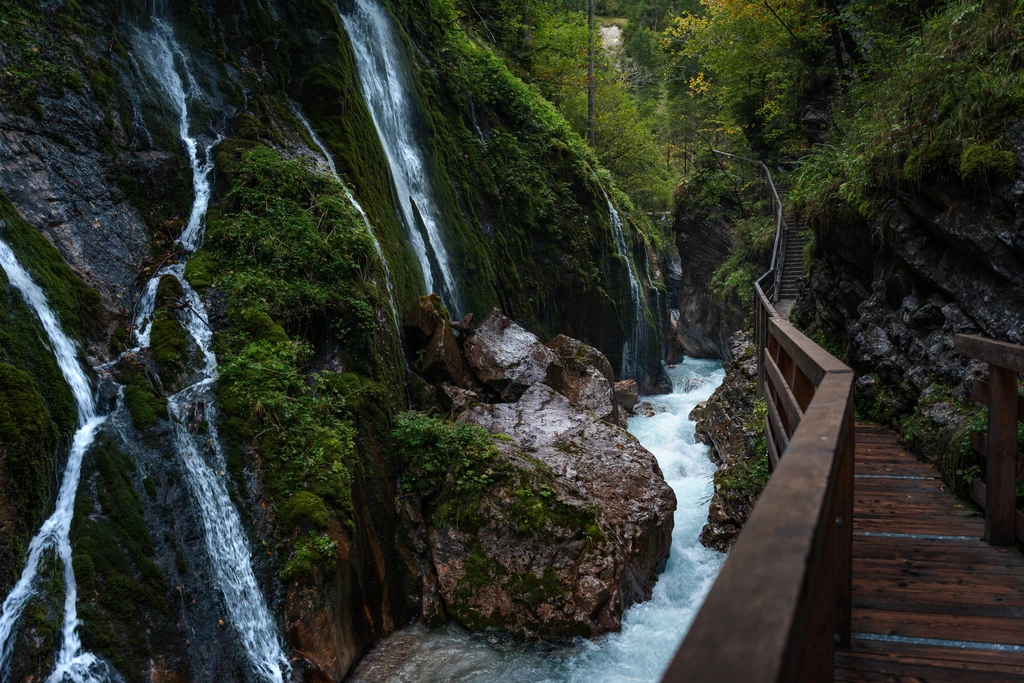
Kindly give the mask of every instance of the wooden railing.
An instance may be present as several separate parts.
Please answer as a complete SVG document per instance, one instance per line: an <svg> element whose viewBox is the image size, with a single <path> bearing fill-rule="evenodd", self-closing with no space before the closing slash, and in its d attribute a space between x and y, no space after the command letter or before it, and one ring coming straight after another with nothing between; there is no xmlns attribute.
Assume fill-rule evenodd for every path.
<svg viewBox="0 0 1024 683"><path fill-rule="evenodd" d="M970 492L972 500L985 510L985 538L992 546L1012 546L1015 539L1024 542L1024 515L1016 509L1016 485L1018 480L1024 481L1024 454L1018 453L1018 423L1024 423L1024 399L1019 396L1017 375L1024 372L1024 346L965 335L955 335L954 348L959 354L989 363L989 381L975 380L972 387L972 398L988 408L988 428L986 434L977 434L973 440L973 448L986 459L986 474L984 483L977 479L972 482Z"/></svg>
<svg viewBox="0 0 1024 683"><path fill-rule="evenodd" d="M755 283L755 321L759 359L758 383L767 404L765 432L772 474L716 581L662 680L674 683L737 683L832 682L835 647L849 647L851 624L854 421L852 371L778 315L772 305L775 291L784 222L778 201L776 248L771 269ZM766 167L766 181L777 202L778 196Z"/></svg>
<svg viewBox="0 0 1024 683"><path fill-rule="evenodd" d="M754 323L755 331L755 341L759 349L766 349L768 334L768 319L775 314L773 304L778 302L784 266L788 234L781 198L775 185L769 168L762 161L712 149L715 155L757 165L765 183L766 193L775 223L775 236L771 260L769 268L755 283L756 294ZM764 372L763 355L759 354L757 361L757 386L760 393L764 380Z"/></svg>

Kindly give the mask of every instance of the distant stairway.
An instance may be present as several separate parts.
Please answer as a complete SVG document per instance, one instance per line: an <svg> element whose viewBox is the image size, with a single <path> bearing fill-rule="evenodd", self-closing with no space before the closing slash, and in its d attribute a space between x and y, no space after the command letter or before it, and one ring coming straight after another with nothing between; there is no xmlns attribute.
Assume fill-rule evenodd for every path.
<svg viewBox="0 0 1024 683"><path fill-rule="evenodd" d="M804 263L803 252L808 240L807 234L802 225L793 221L787 216L784 220L784 234L782 272L779 282L778 300L775 304L775 309L781 317L788 319L798 294L800 282L804 274Z"/></svg>

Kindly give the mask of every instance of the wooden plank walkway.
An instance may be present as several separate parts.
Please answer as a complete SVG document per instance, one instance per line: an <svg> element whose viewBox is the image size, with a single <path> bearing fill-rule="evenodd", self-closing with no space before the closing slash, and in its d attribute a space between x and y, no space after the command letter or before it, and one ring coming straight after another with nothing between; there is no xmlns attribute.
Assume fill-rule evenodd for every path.
<svg viewBox="0 0 1024 683"><path fill-rule="evenodd" d="M969 504L957 500L948 492L935 470L898 447L896 434L868 423L856 424L853 565L853 637L851 650L836 650L836 681L937 682L1024 681L1024 557L1013 548L993 548L983 541L985 519Z"/></svg>

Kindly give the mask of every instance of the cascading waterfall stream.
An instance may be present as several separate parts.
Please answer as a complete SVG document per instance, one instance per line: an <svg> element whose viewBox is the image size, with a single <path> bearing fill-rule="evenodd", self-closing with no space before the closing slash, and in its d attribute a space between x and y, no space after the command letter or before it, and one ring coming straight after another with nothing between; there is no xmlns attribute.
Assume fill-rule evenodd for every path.
<svg viewBox="0 0 1024 683"><path fill-rule="evenodd" d="M62 564L65 592L61 647L48 682L57 683L69 679L78 683L120 679L109 666L93 654L84 651L77 630L77 588L72 561L72 550L69 536L83 459L106 417L96 415L95 399L89 380L78 359L78 347L64 332L43 291L20 265L8 245L0 240L0 264L8 279L34 312L45 330L60 370L71 389L76 403L79 427L75 434L62 478L54 511L42 525L30 543L26 564L19 580L4 601L0 615L0 680L5 677L12 651L16 625L33 594L36 581L46 550L54 549Z"/></svg>
<svg viewBox="0 0 1024 683"><path fill-rule="evenodd" d="M181 284L185 305L178 313L179 320L202 352L205 363L195 383L167 398L175 446L185 467L186 477L199 511L204 531L205 546L211 560L217 586L223 596L229 619L255 672L265 680L281 682L290 669L276 625L253 573L251 554L239 514L231 500L225 482L226 461L216 428L217 404L213 389L217 376L217 361L212 349L212 334L202 301L183 276L185 264L179 263L163 267L148 284L135 319L136 341L140 349L148 346L154 311L157 286L162 277L172 276ZM185 58L169 26L156 19L154 28L149 34L138 36L143 60L178 109L180 135L188 152L193 174L195 198L189 222L178 241L186 251L193 252L201 245L211 190L209 178L213 165L210 153L217 140L207 145L203 159L198 156L199 143L190 133L188 102L197 91ZM178 65L188 78L187 88L181 77ZM205 433L199 433L199 423L205 424Z"/></svg>
<svg viewBox="0 0 1024 683"><path fill-rule="evenodd" d="M426 292L440 294L449 309L458 314L464 313L460 291L452 274L450 260L442 234L443 221L429 167L427 152L420 136L416 118L417 106L414 99L411 75L403 60L404 50L398 41L386 11L373 0L353 0L350 11L340 14L353 46L358 68L360 86L388 161L404 227L415 252L423 274Z"/></svg>
<svg viewBox="0 0 1024 683"><path fill-rule="evenodd" d="M348 200L353 207L360 215L367 231L370 236L376 253L384 269L393 329L396 345L401 343L400 321L394 284L389 264L367 214L338 174L336 166L331 155L317 135L308 121L297 107L293 107L293 111L324 158L332 174L341 184ZM404 353L401 359L405 362Z"/></svg>
<svg viewBox="0 0 1024 683"><path fill-rule="evenodd" d="M647 336L645 320L645 309L642 291L632 254L621 217L611 200L605 195L612 224L613 233L618 253L626 261L629 279L631 299L633 307L633 323L629 337L624 344L619 377L637 378L640 370L640 355Z"/></svg>

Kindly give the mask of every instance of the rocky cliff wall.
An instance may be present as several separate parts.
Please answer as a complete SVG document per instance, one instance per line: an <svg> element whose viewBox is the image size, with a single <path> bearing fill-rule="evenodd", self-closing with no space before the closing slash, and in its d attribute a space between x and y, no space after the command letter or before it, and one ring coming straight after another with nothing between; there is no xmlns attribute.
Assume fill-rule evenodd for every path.
<svg viewBox="0 0 1024 683"><path fill-rule="evenodd" d="M898 196L878 225L855 221L818 236L819 251L793 313L794 321L861 375L858 385L858 414L899 428L908 442L939 463L950 482L961 489L970 477L963 472L976 463L970 453L969 432L977 428L978 411L970 402L970 384L985 368L953 351L953 336L961 332L1017 343L1024 341L1024 126L1017 120L1007 133L1016 157L1016 167L1008 177L992 176L971 183L935 177L918 192Z"/></svg>
<svg viewBox="0 0 1024 683"><path fill-rule="evenodd" d="M0 235L15 243L13 225L50 243L11 245L60 306L61 319L88 348L91 363L106 361L123 352L142 289L153 272L181 256L174 245L193 203L192 171L179 139L177 113L136 52L156 13L172 25L197 88L189 100L194 133L208 143L219 137L207 245L190 261L185 276L202 295L226 373L222 397L228 480L255 554L254 571L305 676L338 681L375 639L406 623L419 610L420 586L404 561L395 486L401 469L389 445L392 415L405 404L400 354L396 354L382 274L352 209L315 214L336 224L341 241L314 245L331 266L317 271L295 227L308 225L291 192L297 187L340 200L317 150L290 107L294 101L304 110L379 233L401 304L419 294L386 174L384 157L358 89L351 45L332 2L211 0L194 3L23 1L1 7L0 192L12 199ZM586 148L549 106L510 74L498 58L463 35L443 4L392 4L414 72L460 278L475 312L497 306L546 338L564 331L599 346L616 366L632 325L627 264L615 246L606 192L623 213L649 310L660 300L643 264L649 253L642 216L634 220L628 198L612 189ZM129 680L248 680L243 656L225 615L201 541L201 523L185 489L167 415L166 393L195 368L194 351L174 318L183 304L180 291L160 294L157 312L167 323L153 339L153 354L123 359L109 373L124 388L123 408L103 458L87 465L81 514L90 518L71 531L80 553L85 646L121 667ZM9 289L1 327L4 388L28 387L15 409L31 412L40 433L0 429L0 453L9 490L14 452L30 438L45 446L33 453L32 487L50 499L74 418L61 412L61 387L35 325ZM307 417L331 426L329 454L343 464L326 500L327 517L299 515L288 453L317 451L326 436L304 432ZM15 665L18 676L46 675L59 631L59 603L44 595L33 609ZM254 358L295 379L284 394L311 412L270 420L231 390L251 386ZM0 563L4 592L17 575L25 542L40 518L37 508L4 507ZM309 388L320 375L329 376L328 395L347 397L328 410ZM147 580L147 603L125 604L124 581ZM287 208L285 214L259 215L253 196ZM659 345L652 343L640 353L646 366L657 369ZM313 537L333 551L306 565ZM307 275L317 289L279 297ZM249 219L267 221L256 236L240 233ZM657 314L640 314L658 341ZM50 278L48 260L72 266ZM113 408L116 386L108 382L105 406ZM251 256L275 253L274 267Z"/></svg>

